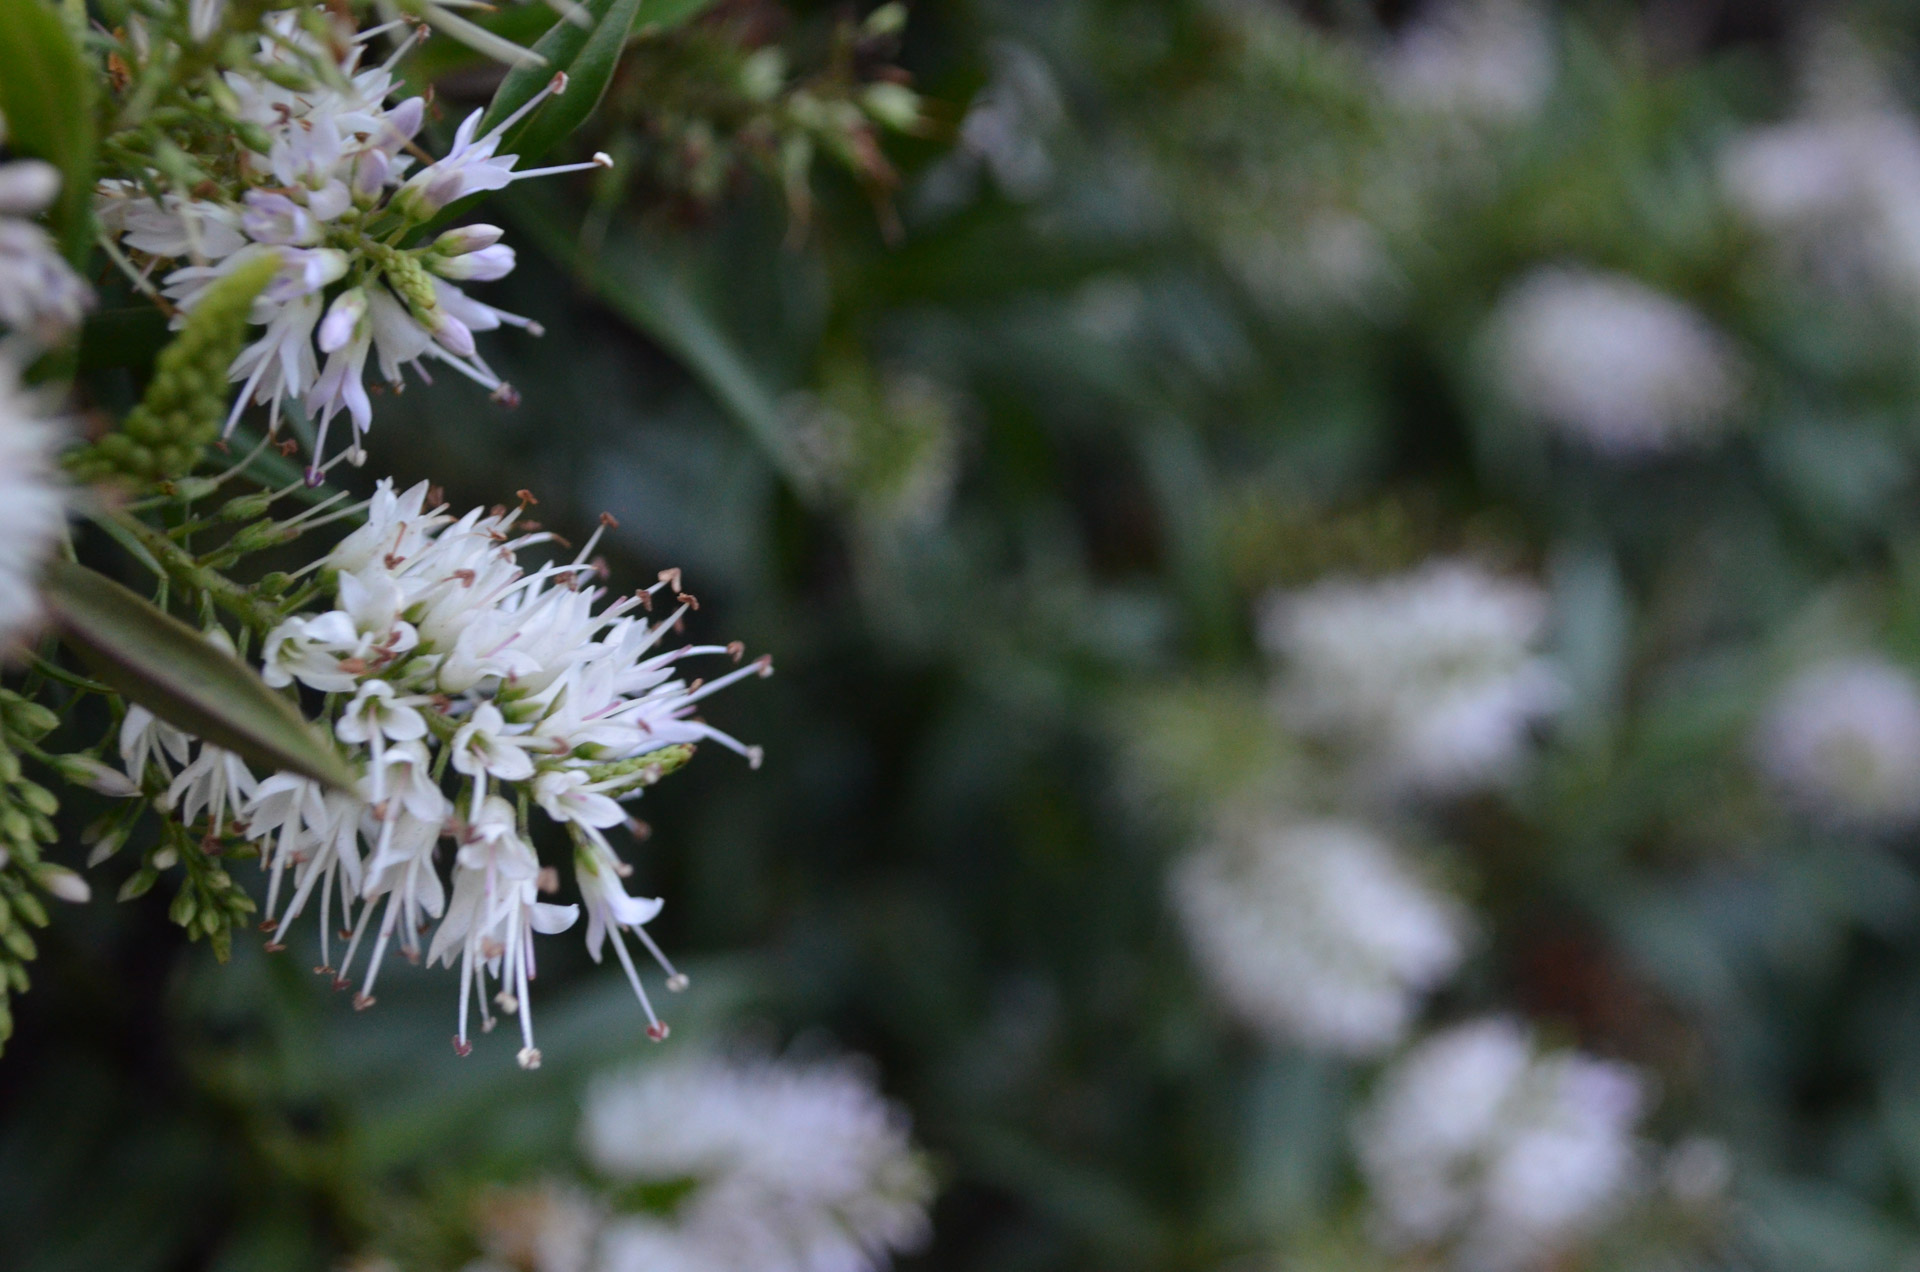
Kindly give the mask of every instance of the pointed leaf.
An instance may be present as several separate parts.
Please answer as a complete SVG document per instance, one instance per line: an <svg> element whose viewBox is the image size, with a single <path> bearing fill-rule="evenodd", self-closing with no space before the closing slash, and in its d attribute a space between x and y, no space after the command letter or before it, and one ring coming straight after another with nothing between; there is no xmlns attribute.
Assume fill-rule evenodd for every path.
<svg viewBox="0 0 1920 1272"><path fill-rule="evenodd" d="M54 164L62 173L62 189L52 212L52 222L70 258L77 261L88 247L94 138L91 92L92 78L58 14L46 0L0 0L0 114L4 114L8 147L16 153L35 156Z"/></svg>
<svg viewBox="0 0 1920 1272"><path fill-rule="evenodd" d="M648 26L680 24L706 7L712 0L588 0L581 6L588 20L585 25L563 16L532 46L545 63L517 66L508 73L487 110L482 128L491 128L523 106L560 71L569 76L567 92L550 97L506 134L499 151L519 155L523 167L547 151L582 123L604 95L636 18L646 17Z"/></svg>
<svg viewBox="0 0 1920 1272"><path fill-rule="evenodd" d="M95 677L169 723L236 754L262 771L289 770L347 792L354 788L355 774L286 700L272 692L252 670L140 596L95 571L67 560L54 560L43 577L45 600L63 640L81 656Z"/></svg>

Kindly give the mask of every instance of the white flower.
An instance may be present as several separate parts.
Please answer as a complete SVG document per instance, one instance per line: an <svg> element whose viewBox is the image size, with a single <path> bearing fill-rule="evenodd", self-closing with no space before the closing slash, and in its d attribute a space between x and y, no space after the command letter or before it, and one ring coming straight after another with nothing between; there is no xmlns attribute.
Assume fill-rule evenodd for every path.
<svg viewBox="0 0 1920 1272"><path fill-rule="evenodd" d="M65 497L51 456L59 429L43 415L35 395L19 386L17 370L4 351L0 351L0 646L11 645L29 633L40 615L39 571L61 536L65 523ZM0 277L0 297L8 284Z"/></svg>
<svg viewBox="0 0 1920 1272"><path fill-rule="evenodd" d="M77 326L92 302L92 291L64 260L53 238L28 218L45 210L59 193L60 175L52 165L32 158L0 163L0 326L11 329L18 337L37 346L54 343ZM4 142L4 126L0 123L0 142Z"/></svg>
<svg viewBox="0 0 1920 1272"><path fill-rule="evenodd" d="M183 768L160 800L161 806L175 813L182 822L190 824L204 814L211 822L210 833L217 838L231 820L241 820L258 784L244 762L231 752L203 743L197 756Z"/></svg>
<svg viewBox="0 0 1920 1272"><path fill-rule="evenodd" d="M1455 1027L1421 1042L1389 1071L1355 1128L1360 1165L1370 1192L1380 1237L1392 1247L1449 1247L1453 1265L1465 1272L1511 1272L1550 1266L1555 1255L1590 1234L1613 1213L1639 1180L1641 1151L1632 1133L1646 1102L1644 1083L1632 1068L1571 1052L1540 1054L1517 1023L1492 1018Z"/></svg>
<svg viewBox="0 0 1920 1272"><path fill-rule="evenodd" d="M1535 651L1547 619L1546 598L1531 585L1500 578L1469 562L1439 559L1409 573L1369 583L1335 579L1268 601L1260 630L1267 649L1283 661L1279 698L1282 714L1293 726L1356 746L1373 776L1391 785L1451 794L1505 779L1523 759L1529 726L1554 708L1562 693L1552 665Z"/></svg>
<svg viewBox="0 0 1920 1272"><path fill-rule="evenodd" d="M1705 442L1719 431L1739 400L1744 372L1729 340L1690 306L1630 278L1564 267L1541 267L1506 291L1488 322L1487 339L1498 386L1515 409L1610 457L1632 457Z"/></svg>
<svg viewBox="0 0 1920 1272"><path fill-rule="evenodd" d="M1731 143L1721 157L1720 182L1730 202L1750 223L1767 232L1792 264L1841 295L1859 289L1895 296L1909 304L1920 303L1920 128L1905 112L1878 108L1845 110L1751 131Z"/></svg>
<svg viewBox="0 0 1920 1272"><path fill-rule="evenodd" d="M542 1057L534 1042L529 987L536 974L532 935L562 932L575 921L580 907L555 905L538 901L540 865L532 849L517 835L514 808L498 796L488 798L479 818L467 828L456 862L452 898L428 952L428 963L452 963L457 945L461 963L459 1025L454 1045L461 1054L469 1052L468 1015L469 993L479 1003L484 1029L494 1027L485 988L488 975L500 986L494 1000L503 1012L519 1016L524 1044L516 1059L523 1069L539 1068Z"/></svg>
<svg viewBox="0 0 1920 1272"><path fill-rule="evenodd" d="M266 253L282 267L254 304L250 321L266 330L239 354L228 374L242 385L227 422L230 430L249 402L268 406L270 432L278 427L283 402L299 402L319 420L311 480L316 480L332 420L345 411L353 431L349 454L357 463L373 409L364 379L369 355L397 392L407 367L429 380L428 361L447 365L509 402L515 397L475 349L474 333L513 324L539 334L537 323L469 298L453 281L491 281L507 275L516 259L493 226L451 231L423 248L395 248L393 234L366 232L375 218L425 222L458 197L535 177L607 165L604 154L587 163L515 172L517 156L495 154L506 130L567 82L562 74L500 125L478 136L479 111L460 125L451 153L413 173L412 140L425 118L422 97L387 103L400 86L392 69L416 37L409 37L383 65L361 69L368 32L346 43L336 84L293 89L256 73L228 72L224 80L241 120L263 131L272 142L266 158L242 150L232 188L187 199L170 192L156 200L137 181L109 181L97 190L99 223L133 251L177 263L162 279L160 291L186 315L215 280ZM258 56L299 76L294 49L317 57L329 54L287 14L275 14Z"/></svg>
<svg viewBox="0 0 1920 1272"><path fill-rule="evenodd" d="M1442 0L1425 6L1382 56L1380 69L1385 89L1394 100L1417 109L1491 119L1513 119L1533 115L1551 90L1555 71L1552 35L1543 12L1527 0Z"/></svg>
<svg viewBox="0 0 1920 1272"><path fill-rule="evenodd" d="M555 541L550 532L519 533L520 510L475 510L456 520L429 503L425 483L400 493L386 480L364 507L367 521L305 570L330 569L335 609L286 618L262 642L263 679L278 688L298 684L335 696L333 736L361 773L358 796L320 793L307 779L280 773L263 782L246 809L244 834L262 845L274 944L317 895L324 929L336 893L351 937L337 973L329 964L323 931L322 966L343 988L369 933L371 954L355 1004L371 1005L380 963L393 941L411 959L428 922L439 917L427 961L461 965L458 1050L470 1050L468 1021L476 1001L489 1028L493 1003L522 1021L521 1063L538 1065L526 989L535 976L533 937L570 927L580 908L542 902L558 875L540 864L517 817L516 803L570 829L591 955L599 961L609 938L658 1039L665 1036L625 944L630 933L660 965L671 991L687 985L644 928L662 908L658 900L629 897L619 881L629 873L605 832L630 821L623 806L685 756L667 749L713 739L757 762L758 752L696 718L697 704L744 677L770 674L765 658L706 682L681 679L681 660L707 655L741 656L739 646L656 647L696 604L689 595L656 623L635 614L680 579L674 570L640 593L612 600L591 583L599 530L569 559L525 569L518 555ZM437 875L438 844L449 835L458 843L450 890ZM282 908L282 880L291 869L294 891Z"/></svg>
<svg viewBox="0 0 1920 1272"><path fill-rule="evenodd" d="M1002 40L990 48L993 76L975 97L960 125L959 138L962 154L985 167L1005 197L1020 202L1035 200L1051 186L1056 168L1050 145L1066 116L1062 95L1045 60L1026 46Z"/></svg>
<svg viewBox="0 0 1920 1272"><path fill-rule="evenodd" d="M1780 690L1761 722L1756 742L1761 767L1791 798L1814 815L1835 822L1874 828L1906 826L1920 819L1920 681L1906 669L1876 654L1827 660L1802 670Z"/></svg>
<svg viewBox="0 0 1920 1272"><path fill-rule="evenodd" d="M1401 1040L1424 994L1447 979L1463 957L1467 922L1462 906L1415 874L1386 840L1357 823L1331 821L1288 824L1240 818L1229 821L1220 839L1188 855L1173 872L1172 887L1181 920L1197 957L1216 989L1237 1014L1276 1039L1353 1055L1372 1054Z"/></svg>
<svg viewBox="0 0 1920 1272"><path fill-rule="evenodd" d="M583 1151L596 1170L618 1181L677 1184L688 1189L669 1215L616 1219L602 1236L600 1262L605 1272L651 1272L664 1268L751 1268L758 1272L865 1272L885 1266L892 1252L916 1249L927 1238L926 1206L933 1190L931 1177L910 1144L905 1116L880 1096L867 1072L851 1064L691 1057L602 1078L589 1091L581 1131Z"/></svg>

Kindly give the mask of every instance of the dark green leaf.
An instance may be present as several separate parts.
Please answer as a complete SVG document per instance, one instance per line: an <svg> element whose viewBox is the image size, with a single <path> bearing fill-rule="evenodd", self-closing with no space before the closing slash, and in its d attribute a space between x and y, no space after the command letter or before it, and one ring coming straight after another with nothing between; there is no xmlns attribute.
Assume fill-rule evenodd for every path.
<svg viewBox="0 0 1920 1272"><path fill-rule="evenodd" d="M290 770L342 790L352 790L355 779L350 769L286 700L273 693L253 671L206 640L201 634L110 579L73 562L58 559L49 566L44 579L46 601L63 640L81 656L96 677L167 722L237 754L262 771Z"/></svg>
<svg viewBox="0 0 1920 1272"><path fill-rule="evenodd" d="M567 92L552 96L507 132L499 151L520 155L523 166L553 147L584 120L604 95L627 39L640 17L649 29L662 29L683 23L709 6L713 0L588 0L583 6L591 20L584 26L563 17L532 47L546 62L516 67L508 73L487 110L482 129L493 127L527 103L559 71L570 77Z"/></svg>
<svg viewBox="0 0 1920 1272"><path fill-rule="evenodd" d="M5 117L8 146L15 152L45 159L60 169L64 183L51 217L70 258L77 262L88 248L94 138L91 99L91 78L57 12L43 0L0 0L0 111Z"/></svg>

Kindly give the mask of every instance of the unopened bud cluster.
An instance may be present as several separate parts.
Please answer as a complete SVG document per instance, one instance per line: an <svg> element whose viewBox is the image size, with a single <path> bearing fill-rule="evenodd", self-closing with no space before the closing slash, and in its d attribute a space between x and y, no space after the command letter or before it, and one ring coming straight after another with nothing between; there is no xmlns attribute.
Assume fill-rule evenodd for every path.
<svg viewBox="0 0 1920 1272"><path fill-rule="evenodd" d="M72 903L86 902L90 894L86 882L75 872L42 859L42 848L59 838L53 819L60 805L52 792L24 774L20 757L24 754L56 763L65 757L45 757L35 745L58 726L60 720L51 710L10 690L0 689L0 1043L4 1043L13 1030L9 998L29 988L26 964L37 956L37 945L28 929L45 926L49 919L41 894Z"/></svg>

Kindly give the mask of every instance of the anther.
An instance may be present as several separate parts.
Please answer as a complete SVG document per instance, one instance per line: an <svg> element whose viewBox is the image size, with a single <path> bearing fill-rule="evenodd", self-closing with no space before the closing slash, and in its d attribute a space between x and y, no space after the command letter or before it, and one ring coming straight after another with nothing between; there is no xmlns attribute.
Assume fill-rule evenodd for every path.
<svg viewBox="0 0 1920 1272"><path fill-rule="evenodd" d="M656 1021L649 1025L646 1032L649 1039L655 1042L664 1041L669 1035L671 1029L663 1022Z"/></svg>

